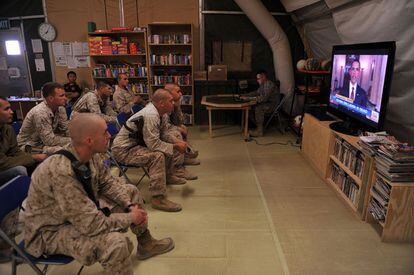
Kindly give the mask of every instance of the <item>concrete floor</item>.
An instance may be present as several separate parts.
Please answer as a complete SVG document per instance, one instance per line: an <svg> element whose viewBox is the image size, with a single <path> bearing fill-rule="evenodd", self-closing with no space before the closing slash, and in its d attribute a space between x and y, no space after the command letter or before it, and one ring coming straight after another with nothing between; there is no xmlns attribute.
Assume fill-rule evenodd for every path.
<svg viewBox="0 0 414 275"><path fill-rule="evenodd" d="M214 131L215 138L209 138L207 128L191 128L191 141L200 152L201 166L187 168L199 176L198 180L189 182L183 186L168 187L169 199L183 204L183 211L178 213L165 213L148 208L151 231L156 238L170 236L175 240L176 247L172 252L141 262L134 260L135 273L164 275L205 274L303 274L307 275L338 274L414 274L414 244L382 244L376 231L368 224L357 219L328 186L317 175L302 157L297 147L281 145L259 146L253 142L244 143L238 127L222 127ZM288 134L283 135L273 132L260 139L260 143L295 141L294 137ZM74 263L66 266L51 267L48 274L76 274L80 264ZM97 264L85 269L81 274L103 274L102 268ZM25 265L21 265L18 274L35 274ZM0 265L0 274L10 274L9 265ZM147 198L147 179L140 187ZM129 173L134 180L138 177L139 169ZM133 235L129 233L134 242Z"/></svg>

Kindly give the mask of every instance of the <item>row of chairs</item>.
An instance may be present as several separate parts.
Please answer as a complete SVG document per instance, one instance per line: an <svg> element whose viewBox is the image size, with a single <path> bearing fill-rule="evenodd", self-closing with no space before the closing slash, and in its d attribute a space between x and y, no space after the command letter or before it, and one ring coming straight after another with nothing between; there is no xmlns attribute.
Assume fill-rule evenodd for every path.
<svg viewBox="0 0 414 275"><path fill-rule="evenodd" d="M25 245L23 240L18 244L12 239L0 228L0 237L13 248L13 252L11 256L12 275L17 275L17 266L19 263L26 262L37 274L41 275L46 274L49 265L63 265L71 263L74 259L71 257L63 255L51 255L46 257L42 256L37 258L31 255L25 251ZM30 177L24 176L17 176L0 187L0 222L12 211L21 207L23 202L27 196L31 180ZM79 275L83 269L83 265L77 273ZM42 271L37 265L44 265Z"/></svg>

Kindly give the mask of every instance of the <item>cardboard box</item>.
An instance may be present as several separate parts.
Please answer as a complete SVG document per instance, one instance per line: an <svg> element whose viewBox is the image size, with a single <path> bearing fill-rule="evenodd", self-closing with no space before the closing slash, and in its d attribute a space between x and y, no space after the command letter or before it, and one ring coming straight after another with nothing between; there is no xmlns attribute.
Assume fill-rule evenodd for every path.
<svg viewBox="0 0 414 275"><path fill-rule="evenodd" d="M227 65L211 65L209 66L208 67L208 80L227 80Z"/></svg>
<svg viewBox="0 0 414 275"><path fill-rule="evenodd" d="M194 74L194 80L207 80L207 71L195 71Z"/></svg>

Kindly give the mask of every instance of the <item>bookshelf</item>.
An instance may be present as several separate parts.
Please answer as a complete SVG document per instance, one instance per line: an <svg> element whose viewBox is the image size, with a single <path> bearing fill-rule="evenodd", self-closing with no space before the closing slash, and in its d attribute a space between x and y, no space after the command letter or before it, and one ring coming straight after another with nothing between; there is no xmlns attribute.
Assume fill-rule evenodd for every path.
<svg viewBox="0 0 414 275"><path fill-rule="evenodd" d="M181 102L182 111L184 115L185 124L192 125L194 121L194 102L193 63L193 47L192 43L193 35L193 28L191 24L165 23L154 23L148 25L148 56L150 87L149 92L151 96L157 89L161 88L167 83L174 82L180 86L183 94Z"/></svg>
<svg viewBox="0 0 414 275"><path fill-rule="evenodd" d="M331 130L328 126L334 121L321 121L306 112L304 119L304 124L302 144L302 154L308 160L318 173L333 190L349 209L360 219L365 219L368 197L366 192L370 175L372 161L371 157L363 153L358 143L358 138L342 134Z"/></svg>
<svg viewBox="0 0 414 275"><path fill-rule="evenodd" d="M147 31L144 29L139 31L105 32L92 32L88 33L88 40L90 52L90 59L92 71L91 77L94 83L101 81L105 81L113 85L116 83L116 79L119 73L127 73L129 77L129 81L130 89L133 93L141 95L145 98L149 98L149 76L147 64Z"/></svg>
<svg viewBox="0 0 414 275"><path fill-rule="evenodd" d="M414 182L392 182L384 178L373 169L373 176L370 182L368 204L366 214L366 221L374 226L380 235L382 241L390 242L391 241L405 242L409 241L414 242L414 213L413 209L414 201ZM376 213L378 214L372 214L372 212ZM377 208L375 210L371 208Z"/></svg>

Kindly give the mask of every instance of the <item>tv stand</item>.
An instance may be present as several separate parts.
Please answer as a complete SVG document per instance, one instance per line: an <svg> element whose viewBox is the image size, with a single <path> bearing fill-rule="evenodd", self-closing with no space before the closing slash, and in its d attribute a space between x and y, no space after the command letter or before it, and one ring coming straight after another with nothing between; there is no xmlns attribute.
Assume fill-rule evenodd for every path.
<svg viewBox="0 0 414 275"><path fill-rule="evenodd" d="M335 122L334 122L329 125L330 129L334 130L335 131L346 135L357 136L361 133L361 130L360 125L352 123L351 121L337 121Z"/></svg>

